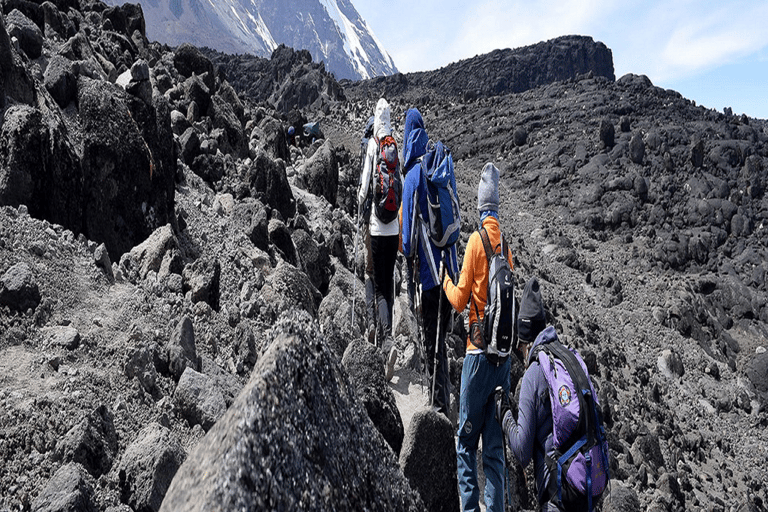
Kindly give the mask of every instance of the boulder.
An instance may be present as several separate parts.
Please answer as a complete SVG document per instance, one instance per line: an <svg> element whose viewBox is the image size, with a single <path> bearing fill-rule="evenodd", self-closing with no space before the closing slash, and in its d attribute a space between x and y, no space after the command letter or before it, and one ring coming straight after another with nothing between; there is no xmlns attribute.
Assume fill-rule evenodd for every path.
<svg viewBox="0 0 768 512"><path fill-rule="evenodd" d="M205 74L207 82L206 84L209 90L214 87L214 70L212 62L206 57L202 53L197 47L187 43L183 43L175 50L173 58L173 63L176 69L183 77L188 78L194 75L200 76Z"/></svg>
<svg viewBox="0 0 768 512"><path fill-rule="evenodd" d="M152 394L156 392L158 379L157 368L155 364L156 354L154 346L150 347L143 345L133 346L129 348L123 370L128 379L137 378L140 385L146 392Z"/></svg>
<svg viewBox="0 0 768 512"><path fill-rule="evenodd" d="M0 278L0 306L7 306L13 310L24 312L31 308L35 309L41 300L41 296L38 286L31 269L28 264L24 262L20 262L9 268Z"/></svg>
<svg viewBox="0 0 768 512"><path fill-rule="evenodd" d="M219 310L221 265L217 259L204 256L185 266L182 274L183 280L183 289L184 293L190 292L192 303L202 302L207 302L215 312Z"/></svg>
<svg viewBox="0 0 768 512"><path fill-rule="evenodd" d="M17 39L21 48L30 60L38 59L42 52L44 38L41 29L30 19L17 9L14 9L6 15L6 27L9 36Z"/></svg>
<svg viewBox="0 0 768 512"><path fill-rule="evenodd" d="M423 408L414 414L406 431L400 456L400 467L411 485L420 495L425 505L425 510L460 510L460 501L458 492L457 463L453 426L445 416L429 408Z"/></svg>
<svg viewBox="0 0 768 512"><path fill-rule="evenodd" d="M658 367L661 373L670 378L675 379L683 376L685 372L682 359L678 353L669 349L665 349L658 358Z"/></svg>
<svg viewBox="0 0 768 512"><path fill-rule="evenodd" d="M227 409L224 397L221 390L210 377L196 371L190 367L187 367L180 378L173 396L174 403L179 412L188 422L191 426L200 425L206 432L221 418Z"/></svg>
<svg viewBox="0 0 768 512"><path fill-rule="evenodd" d="M325 244L318 244L307 231L300 229L295 229L291 235L300 268L306 273L316 288L324 295L327 293L329 284L333 271L329 254Z"/></svg>
<svg viewBox="0 0 768 512"><path fill-rule="evenodd" d="M153 231L171 221L174 214L174 187L175 165L170 164L169 159L175 160L169 120L162 114L162 108L155 111L140 102L130 102L123 89L109 82L92 80L81 77L78 83L78 101L83 129L83 151L82 162L83 178L84 230L88 238L105 244L113 260L118 261L121 255L148 238ZM129 110L129 104L135 109Z"/></svg>
<svg viewBox="0 0 768 512"><path fill-rule="evenodd" d="M339 180L339 167L333 147L330 141L326 140L299 171L300 185L309 192L315 195L324 197L332 206L336 206L338 184Z"/></svg>
<svg viewBox="0 0 768 512"><path fill-rule="evenodd" d="M70 462L60 467L47 482L45 486L32 503L31 509L40 512L96 512L98 508L93 501L94 487L94 479L81 465L75 462Z"/></svg>
<svg viewBox="0 0 768 512"><path fill-rule="evenodd" d="M208 109L208 113L214 129L221 130L221 136L219 139L219 145L223 153L227 154L231 154L235 157L240 157L244 155L247 147L247 143L240 120L235 113L232 106L228 103L219 95L214 95L211 99L210 105Z"/></svg>
<svg viewBox="0 0 768 512"><path fill-rule="evenodd" d="M638 164L642 164L644 159L645 153L645 143L641 134L636 132L631 138L629 147L630 153L630 158L633 163Z"/></svg>
<svg viewBox="0 0 768 512"><path fill-rule="evenodd" d="M274 218L269 221L268 227L269 241L278 250L283 260L292 265L298 267L299 263L297 249L294 244L292 236L287 226L279 219Z"/></svg>
<svg viewBox="0 0 768 512"><path fill-rule="evenodd" d="M232 222L236 229L241 229L256 247L265 251L269 249L269 233L268 228L269 224L267 211L264 205L260 202L252 198L246 198L242 201L236 201L232 218Z"/></svg>
<svg viewBox="0 0 768 512"><path fill-rule="evenodd" d="M122 501L130 506L133 510L158 511L174 476L183 463L186 457L185 451L175 435L169 429L156 423L151 423L140 431L125 451L118 466L118 475Z"/></svg>
<svg viewBox="0 0 768 512"><path fill-rule="evenodd" d="M77 92L77 80L75 64L70 60L63 56L55 54L48 64L43 75L45 88L61 108L66 108L71 101L76 98Z"/></svg>
<svg viewBox="0 0 768 512"><path fill-rule="evenodd" d="M168 360L168 368L171 374L176 381L180 379L187 367L191 368L195 370L199 370L200 366L196 350L194 328L191 320L188 316L184 316L174 330L166 348Z"/></svg>
<svg viewBox="0 0 768 512"><path fill-rule="evenodd" d="M118 444L113 415L107 406L101 404L65 434L58 442L54 454L55 460L62 460L66 462L77 462L95 478L108 473L112 467L113 462L118 450Z"/></svg>
<svg viewBox="0 0 768 512"><path fill-rule="evenodd" d="M312 283L304 272L281 260L271 274L267 277L264 285L261 290L261 298L276 318L280 315L292 309L304 310L315 318L319 305L322 300L322 295Z"/></svg>
<svg viewBox="0 0 768 512"><path fill-rule="evenodd" d="M423 504L401 473L394 455L368 418L347 376L321 336L316 324L305 314L284 315L273 329L275 337L256 364L250 379L228 411L191 453L174 478L160 511L323 509L340 512L364 510L379 511L415 511L424 509Z"/></svg>
<svg viewBox="0 0 768 512"><path fill-rule="evenodd" d="M606 119L602 119L600 123L599 132L599 137L605 148L609 149L613 148L615 141L615 129L613 124L610 120Z"/></svg>
<svg viewBox="0 0 768 512"><path fill-rule="evenodd" d="M343 355L342 364L370 418L373 423L395 453L400 454L404 436L403 425L394 395L384 377L384 359L379 349L361 338L349 344Z"/></svg>
<svg viewBox="0 0 768 512"><path fill-rule="evenodd" d="M293 217L296 211L296 202L287 178L285 164L281 161L274 161L264 153L259 153L253 160L251 166L248 170L248 181L252 196L271 208L278 210L285 219Z"/></svg>
<svg viewBox="0 0 768 512"><path fill-rule="evenodd" d="M36 98L34 82L28 73L20 57L13 48L10 37L7 31L5 16L0 16L0 108L6 107L6 96L7 96L19 102L29 105L33 104Z"/></svg>
<svg viewBox="0 0 768 512"><path fill-rule="evenodd" d="M147 239L132 249L128 253L124 254L120 261L120 267L131 281L144 280L150 271L157 272L159 271L165 256L171 249L178 249L178 242L169 223L165 225L155 230Z"/></svg>
<svg viewBox="0 0 768 512"><path fill-rule="evenodd" d="M604 512L639 512L642 510L637 493L634 489L623 484L622 482L614 480L604 494L603 501L603 508Z"/></svg>
<svg viewBox="0 0 768 512"><path fill-rule="evenodd" d="M180 156L183 162L190 166L191 166L196 157L200 155L200 151L201 141L196 129L192 127L187 127L179 137L180 152Z"/></svg>

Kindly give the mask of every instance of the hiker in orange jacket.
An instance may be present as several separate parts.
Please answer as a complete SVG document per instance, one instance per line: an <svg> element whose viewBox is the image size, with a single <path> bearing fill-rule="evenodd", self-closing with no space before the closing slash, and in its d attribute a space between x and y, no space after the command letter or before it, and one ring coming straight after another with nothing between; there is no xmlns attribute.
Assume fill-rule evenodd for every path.
<svg viewBox="0 0 768 512"><path fill-rule="evenodd" d="M493 397L496 387L500 386L508 393L510 388L510 359L506 357L492 362L471 340L482 335L482 323L486 301L489 267L479 229L472 234L466 247L462 269L457 286L447 275L442 284L448 299L457 312L462 313L469 303L470 331L462 370L457 451L458 478L463 510L479 510L479 491L476 455L480 434L483 439L483 466L486 477L485 500L488 511L504 511L504 457L503 434L495 417L495 403ZM496 248L501 242L501 232L498 217L499 195L498 191L499 171L492 163L487 163L483 169L478 189L478 208L481 224L488 236L491 247ZM506 256L512 269L513 261L509 248ZM482 341L477 341L477 346L482 346Z"/></svg>

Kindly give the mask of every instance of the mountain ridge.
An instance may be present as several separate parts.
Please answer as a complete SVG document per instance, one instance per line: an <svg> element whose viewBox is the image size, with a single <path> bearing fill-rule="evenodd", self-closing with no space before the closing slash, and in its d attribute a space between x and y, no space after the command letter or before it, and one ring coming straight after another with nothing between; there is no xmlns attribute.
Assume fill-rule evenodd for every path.
<svg viewBox="0 0 768 512"><path fill-rule="evenodd" d="M168 3L151 0L142 3L149 38L174 47L187 42L199 47L207 47L230 54L249 53L266 59L281 44L300 50L307 49L316 61L324 61L327 69L339 79L348 78L356 79L395 73L397 69L392 59L349 0L298 0L289 7L278 0L220 0L214 3L197 0L173 0ZM119 0L106 0L109 5L120 5L126 2Z"/></svg>

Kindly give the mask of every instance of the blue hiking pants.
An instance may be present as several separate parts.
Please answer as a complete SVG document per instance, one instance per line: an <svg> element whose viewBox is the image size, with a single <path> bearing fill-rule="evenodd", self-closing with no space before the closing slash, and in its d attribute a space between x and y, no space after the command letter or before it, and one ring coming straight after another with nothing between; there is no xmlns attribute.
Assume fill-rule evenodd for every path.
<svg viewBox="0 0 768 512"><path fill-rule="evenodd" d="M502 386L507 393L510 388L510 369L511 363L508 357L500 366L492 365L484 354L467 354L463 361L461 388L457 450L458 479L463 511L479 511L479 487L478 483L476 454L481 434L483 446L483 468L486 479L485 490L485 502L488 512L502 512L504 508L504 488L505 484L504 449L502 429L495 418L495 407L494 394L496 386Z"/></svg>

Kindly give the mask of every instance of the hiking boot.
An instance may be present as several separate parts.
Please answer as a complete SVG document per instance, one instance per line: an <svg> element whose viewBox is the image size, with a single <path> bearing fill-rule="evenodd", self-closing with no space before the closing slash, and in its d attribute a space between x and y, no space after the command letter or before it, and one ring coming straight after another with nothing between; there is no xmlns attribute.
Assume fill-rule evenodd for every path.
<svg viewBox="0 0 768 512"><path fill-rule="evenodd" d="M385 372L385 378L388 383L391 380L394 374L395 366L396 360L397 362L398 352L397 347L393 344L390 350L386 361Z"/></svg>

